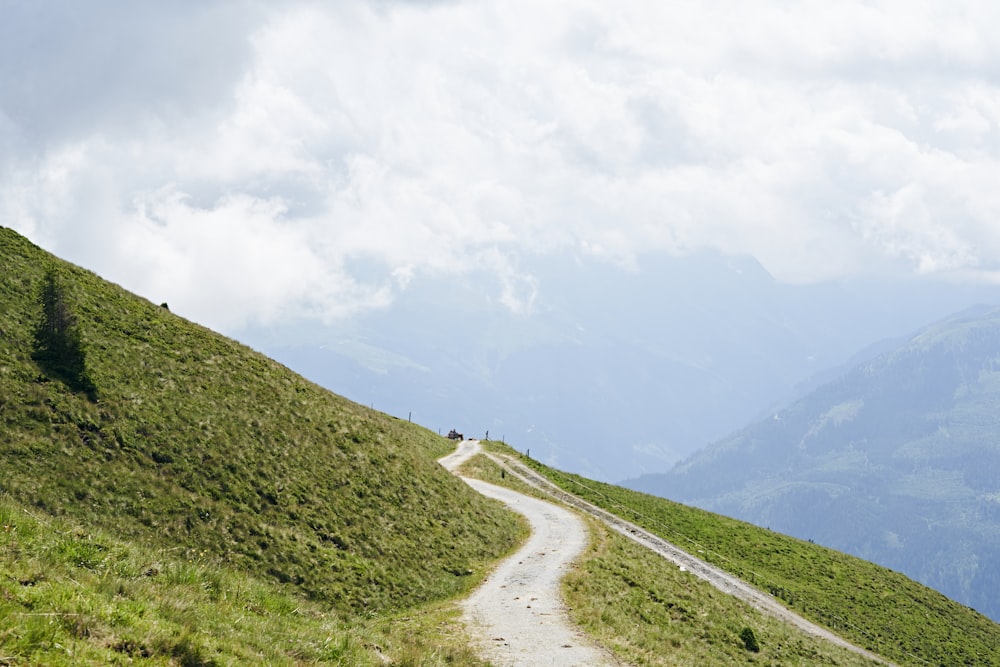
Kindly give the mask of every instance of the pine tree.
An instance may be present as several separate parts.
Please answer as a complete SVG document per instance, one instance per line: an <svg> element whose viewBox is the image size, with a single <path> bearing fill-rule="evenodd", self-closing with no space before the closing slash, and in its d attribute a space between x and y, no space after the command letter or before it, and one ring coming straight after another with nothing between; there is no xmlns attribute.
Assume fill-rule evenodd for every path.
<svg viewBox="0 0 1000 667"><path fill-rule="evenodd" d="M70 308L63 289L54 270L46 273L40 296L41 306L41 316L34 334L34 351L32 356L46 373L63 381L72 389L86 392L92 400L96 400L96 387L89 376L81 334L75 317Z"/></svg>

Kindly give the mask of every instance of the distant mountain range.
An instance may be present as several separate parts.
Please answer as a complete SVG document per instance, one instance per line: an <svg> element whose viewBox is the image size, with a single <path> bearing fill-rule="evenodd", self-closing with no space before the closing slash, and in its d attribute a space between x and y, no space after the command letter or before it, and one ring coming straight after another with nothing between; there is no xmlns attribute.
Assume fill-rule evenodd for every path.
<svg viewBox="0 0 1000 667"><path fill-rule="evenodd" d="M899 283L870 281L804 285L779 284L754 259L705 252L679 257L656 253L641 257L631 269L570 257L545 257L521 268L531 308L515 314L495 297L503 289L489 272L469 276L417 275L392 307L311 329L300 322L232 334L300 373L359 402L405 417L445 434L452 427L470 435L500 437L545 463L608 482L668 470L678 460L742 427L788 399L803 381L840 364L874 341L901 335L955 311L957 304L1000 303L1000 286L971 286L921 280Z"/></svg>
<svg viewBox="0 0 1000 667"><path fill-rule="evenodd" d="M841 374L747 427L689 457L667 473L645 475L625 483L630 487L732 516L850 553L902 572L995 619L1000 619L1000 426L1000 309L976 308L954 316L881 348L871 348Z"/></svg>

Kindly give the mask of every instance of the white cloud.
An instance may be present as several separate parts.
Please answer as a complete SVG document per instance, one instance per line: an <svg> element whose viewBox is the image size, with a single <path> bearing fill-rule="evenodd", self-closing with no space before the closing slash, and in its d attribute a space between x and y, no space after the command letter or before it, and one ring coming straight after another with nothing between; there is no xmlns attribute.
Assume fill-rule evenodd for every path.
<svg viewBox="0 0 1000 667"><path fill-rule="evenodd" d="M209 208L192 206L185 196L169 188L143 196L135 202L139 223L131 221L122 227L117 250L120 257L127 258L123 271L143 275L143 292L151 295L177 293L188 295L186 307L226 328L247 324L247 318L264 323L281 319L307 316L325 319L351 315L361 308L386 306L389 296L386 286L361 286L343 272L337 257L326 257L320 248L312 247L312 222L287 219L285 206L278 200L265 200L240 194L224 197Z"/></svg>
<svg viewBox="0 0 1000 667"><path fill-rule="evenodd" d="M14 12L4 24L0 74L0 216L47 247L213 326L230 327L288 317L332 318L387 304L420 272L463 272L487 267L497 275L498 299L517 312L529 312L539 285L518 271L520 256L569 249L591 259L630 265L635 254L655 250L680 253L704 247L755 255L779 280L810 281L883 270L989 279L1000 270L1000 197L997 193L1000 47L989 31L1000 10L986 2L659 3L544 2L264 4L198 3L120 12L101 2L87 13L68 1Z"/></svg>

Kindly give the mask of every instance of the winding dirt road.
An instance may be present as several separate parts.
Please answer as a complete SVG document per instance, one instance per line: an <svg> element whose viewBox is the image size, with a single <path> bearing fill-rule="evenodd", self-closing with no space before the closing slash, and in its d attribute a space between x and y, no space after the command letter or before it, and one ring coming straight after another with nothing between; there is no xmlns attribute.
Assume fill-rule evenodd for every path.
<svg viewBox="0 0 1000 667"><path fill-rule="evenodd" d="M599 667L620 664L605 651L594 645L570 623L560 593L560 580L585 547L588 539L585 525L575 513L551 503L478 480L462 478L483 495L499 500L526 517L531 525L531 536L516 553L504 561L463 604L464 620L478 638L480 653L497 666L534 666L573 667L584 665ZM440 459L441 464L453 471L479 451L478 441L462 441L455 453Z"/></svg>
<svg viewBox="0 0 1000 667"><path fill-rule="evenodd" d="M542 491L564 503L583 511L598 519L617 532L647 548L711 584L721 591L745 602L756 609L793 626L806 633L827 641L879 663L895 667L893 663L865 649L851 643L827 629L808 620L782 605L775 599L737 577L698 558L638 526L591 504L561 489L546 478L513 458L484 453L493 461L531 486Z"/></svg>
<svg viewBox="0 0 1000 667"><path fill-rule="evenodd" d="M586 543L586 529L578 517L564 508L500 487L477 480L462 478L480 493L500 500L527 517L532 524L532 536L522 549L501 564L496 572L464 605L466 621L492 638L482 642L484 656L498 665L553 665L559 667L575 665L619 665L610 654L589 644L579 632L573 629L559 597L559 582L569 565L582 551ZM539 474L512 458L486 453L488 457L524 482L562 502L597 518L614 530L648 548L728 594L807 633L833 643L880 663L894 667L893 663L851 643L791 611L769 596L738 578L709 564L651 533L564 491ZM481 451L478 441L463 441L454 453L440 459L440 463L452 471Z"/></svg>

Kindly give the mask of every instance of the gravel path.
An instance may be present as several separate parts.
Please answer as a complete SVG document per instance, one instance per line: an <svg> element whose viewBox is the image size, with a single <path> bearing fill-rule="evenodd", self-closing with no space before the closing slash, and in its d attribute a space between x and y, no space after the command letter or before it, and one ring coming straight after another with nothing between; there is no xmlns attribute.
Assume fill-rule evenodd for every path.
<svg viewBox="0 0 1000 667"><path fill-rule="evenodd" d="M582 551L586 544L586 529L578 517L564 508L500 487L477 480L462 478L480 493L498 499L529 518L533 534L522 549L501 564L497 571L464 604L466 623L479 628L483 655L496 665L550 665L558 667L585 665L603 666L619 664L607 653L588 644L582 635L572 628L559 597L559 583L568 566ZM709 564L651 533L562 490L543 476L513 458L486 453L489 458L526 483L559 501L597 518L614 530L648 548L726 593L807 633L833 643L880 663L895 667L892 663L807 620L737 577ZM481 450L478 441L463 441L454 453L438 461L452 472Z"/></svg>
<svg viewBox="0 0 1000 667"><path fill-rule="evenodd" d="M478 480L462 478L483 495L499 500L526 517L531 525L531 536L516 553L501 563L485 582L463 604L463 619L472 630L483 656L497 666L537 666L570 667L585 665L599 667L619 664L603 650L595 646L570 623L559 592L561 578L587 545L587 530L581 519L571 511L548 502ZM439 460L447 469L453 470L479 451L478 442L466 441L461 443L455 453Z"/></svg>
<svg viewBox="0 0 1000 667"><path fill-rule="evenodd" d="M597 518L614 530L648 548L700 578L705 580L723 592L738 598L760 611L796 627L806 633L828 641L879 663L895 667L893 663L849 642L828 630L809 621L781 604L777 600L733 575L713 566L638 526L593 505L563 490L541 475L511 457L485 454L491 459L528 484L552 496Z"/></svg>

